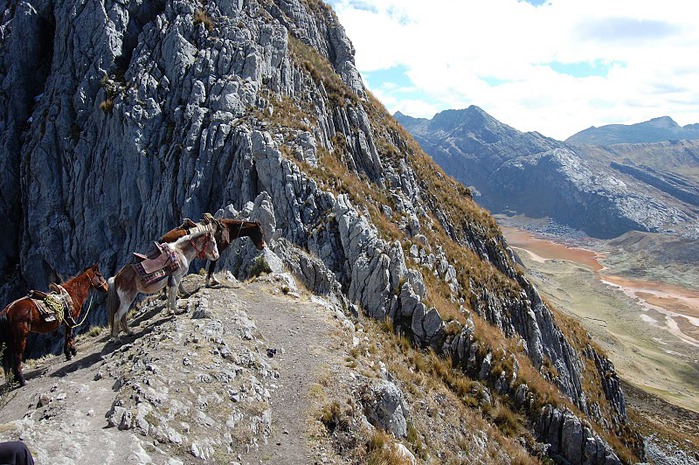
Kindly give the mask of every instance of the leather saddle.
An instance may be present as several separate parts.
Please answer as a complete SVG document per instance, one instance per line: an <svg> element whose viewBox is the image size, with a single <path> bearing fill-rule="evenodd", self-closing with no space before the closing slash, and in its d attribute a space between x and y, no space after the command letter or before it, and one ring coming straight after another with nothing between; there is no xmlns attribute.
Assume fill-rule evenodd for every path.
<svg viewBox="0 0 699 465"><path fill-rule="evenodd" d="M153 260L163 255L163 246L157 242L154 242L152 248L146 253L133 252L133 256L137 262L142 262L146 260Z"/></svg>
<svg viewBox="0 0 699 465"><path fill-rule="evenodd" d="M26 296L33 300L42 319L47 322L52 322L58 319L61 321L71 314L72 301L66 292L54 284L50 284L52 291L48 293L47 292L31 289Z"/></svg>
<svg viewBox="0 0 699 465"><path fill-rule="evenodd" d="M136 252L133 253L135 261L133 265L140 276L147 282L154 282L166 276L179 268L179 263L178 263L174 252L171 248L164 244L159 244L154 241L154 247L145 254Z"/></svg>

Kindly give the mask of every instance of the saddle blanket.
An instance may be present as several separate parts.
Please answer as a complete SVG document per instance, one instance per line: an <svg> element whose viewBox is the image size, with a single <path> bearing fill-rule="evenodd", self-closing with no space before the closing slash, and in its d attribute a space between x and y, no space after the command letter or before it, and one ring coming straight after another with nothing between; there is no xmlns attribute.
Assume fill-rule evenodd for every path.
<svg viewBox="0 0 699 465"><path fill-rule="evenodd" d="M180 266L174 251L168 246L161 246L162 253L158 256L154 258L135 263L132 265L134 269L144 285L148 286L161 280L168 276L178 269Z"/></svg>
<svg viewBox="0 0 699 465"><path fill-rule="evenodd" d="M57 313L47 306L43 300L32 299L42 319L46 322L51 322L56 321L56 317Z"/></svg>
<svg viewBox="0 0 699 465"><path fill-rule="evenodd" d="M30 291L29 297L35 304L40 315L45 322L52 322L58 319L60 323L64 319L64 315L72 310L72 301L69 301L70 296L63 295L55 292L52 292L40 298L32 291Z"/></svg>

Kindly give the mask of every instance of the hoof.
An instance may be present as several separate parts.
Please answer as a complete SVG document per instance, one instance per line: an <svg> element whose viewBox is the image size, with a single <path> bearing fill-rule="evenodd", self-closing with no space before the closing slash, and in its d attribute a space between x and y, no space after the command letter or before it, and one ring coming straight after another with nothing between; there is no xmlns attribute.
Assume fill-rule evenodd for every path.
<svg viewBox="0 0 699 465"><path fill-rule="evenodd" d="M70 352L74 357L77 353L77 349L75 347L71 347L70 350Z"/></svg>

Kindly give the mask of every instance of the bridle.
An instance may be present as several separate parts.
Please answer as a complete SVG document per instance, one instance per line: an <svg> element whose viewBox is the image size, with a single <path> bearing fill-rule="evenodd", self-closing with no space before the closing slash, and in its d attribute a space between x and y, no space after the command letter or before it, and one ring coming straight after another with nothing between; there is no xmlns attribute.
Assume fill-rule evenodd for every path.
<svg viewBox="0 0 699 465"><path fill-rule="evenodd" d="M189 242L192 247L197 253L196 257L201 259L206 258L206 256L205 251L208 245L212 238L212 233L208 233L205 235L206 239L201 248L202 249L198 249L195 242L193 238L190 238Z"/></svg>
<svg viewBox="0 0 699 465"><path fill-rule="evenodd" d="M90 278L90 283L93 287L97 288L101 287L106 284L106 282L100 272L93 272L92 276Z"/></svg>
<svg viewBox="0 0 699 465"><path fill-rule="evenodd" d="M243 226L245 222L244 220L240 220L239 229L237 235L236 233L236 238L240 238ZM241 249L239 244L236 240L235 254L238 255L240 254Z"/></svg>

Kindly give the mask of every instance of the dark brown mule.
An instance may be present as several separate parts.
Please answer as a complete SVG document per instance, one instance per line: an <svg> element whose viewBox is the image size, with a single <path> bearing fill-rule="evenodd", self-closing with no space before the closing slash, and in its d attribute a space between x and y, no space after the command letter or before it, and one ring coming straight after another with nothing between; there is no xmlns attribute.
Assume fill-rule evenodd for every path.
<svg viewBox="0 0 699 465"><path fill-rule="evenodd" d="M236 239L243 237L250 237L258 250L264 249L266 245L263 237L263 233L259 222L248 221L235 219L213 219L216 228L214 233L218 247L219 253L221 253ZM185 221L185 224L166 233L159 240L160 243L172 242L187 234L190 227L195 227L196 223ZM206 281L206 287L219 284L214 275L215 267L218 260L211 260L209 263Z"/></svg>
<svg viewBox="0 0 699 465"><path fill-rule="evenodd" d="M0 340L4 345L3 363L6 377L10 375L10 368L22 387L27 384L22 371L22 361L28 335L32 332L41 333L46 333L56 330L61 324L62 319L57 318L53 321L47 322L42 318L34 301L27 296L14 301L5 307L0 314ZM75 321L81 313L91 287L104 292L108 291L107 283L100 271L97 263L85 269L82 273L60 285L70 295L72 302L71 316ZM69 361L76 352L72 331L73 328L66 322L64 352Z"/></svg>

